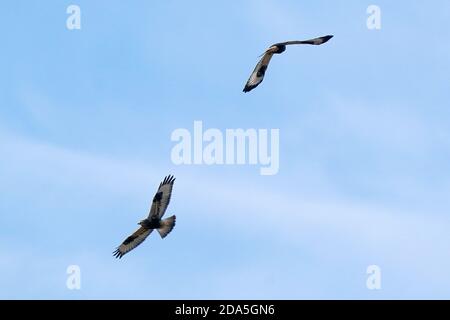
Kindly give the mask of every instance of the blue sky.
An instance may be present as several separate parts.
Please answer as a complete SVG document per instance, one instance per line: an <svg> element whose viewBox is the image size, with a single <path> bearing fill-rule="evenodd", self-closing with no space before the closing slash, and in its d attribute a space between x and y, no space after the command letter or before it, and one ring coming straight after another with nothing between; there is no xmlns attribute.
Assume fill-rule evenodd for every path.
<svg viewBox="0 0 450 320"><path fill-rule="evenodd" d="M0 100L0 299L219 299L350 299L450 298L450 218L450 150L449 73L450 3L442 0L431 3L379 1L243 1L239 3L202 1L126 2L110 1L11 1L1 3ZM261 176L256 166L175 166L170 159L172 131L179 128L192 129L194 120L201 120L206 128L280 128L280 170L276 176ZM158 183L170 172L177 177L168 214L177 214L177 227L164 241L154 234L142 245L119 261L111 256L115 247L137 228L136 222L145 217ZM268 45L285 40L304 39L334 33L335 37L322 47L292 47L272 61L263 84L249 94L241 91L257 60ZM73 3L81 7L81 30L66 30L66 7ZM382 273L382 290L366 289L366 267L378 264ZM382 13L382 30L367 30L367 7L371 4L379 5ZM75 264L81 267L81 290L66 289L66 267Z"/></svg>

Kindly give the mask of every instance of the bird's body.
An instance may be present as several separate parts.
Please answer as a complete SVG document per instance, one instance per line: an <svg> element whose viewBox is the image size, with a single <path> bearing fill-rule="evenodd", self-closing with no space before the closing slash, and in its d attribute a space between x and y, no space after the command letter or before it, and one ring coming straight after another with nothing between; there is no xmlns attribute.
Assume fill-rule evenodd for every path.
<svg viewBox="0 0 450 320"><path fill-rule="evenodd" d="M159 229L161 226L161 220L159 219L143 219L139 224L143 227L147 229Z"/></svg>
<svg viewBox="0 0 450 320"><path fill-rule="evenodd" d="M173 176L167 176L160 185L157 192L154 197L152 203L148 217L138 223L141 227L124 241L113 253L116 258L121 258L128 252L132 250L142 243L152 232L153 230L157 230L161 237L164 238L171 232L175 225L176 220L176 216L174 215L166 219L162 220L162 218L169 204L172 190L175 179Z"/></svg>
<svg viewBox="0 0 450 320"><path fill-rule="evenodd" d="M281 54L286 50L286 46L291 45L303 44L316 45L320 45L326 42L332 38L332 34L327 36L321 37L309 40L299 41L289 41L275 44L270 46L263 54L261 59L258 63L247 82L243 90L244 92L248 92L252 90L258 86L263 80L269 64L274 54Z"/></svg>
<svg viewBox="0 0 450 320"><path fill-rule="evenodd" d="M272 45L266 52L268 52L273 55L274 54L279 54L283 53L286 49L286 45L282 44L274 44L276 45Z"/></svg>

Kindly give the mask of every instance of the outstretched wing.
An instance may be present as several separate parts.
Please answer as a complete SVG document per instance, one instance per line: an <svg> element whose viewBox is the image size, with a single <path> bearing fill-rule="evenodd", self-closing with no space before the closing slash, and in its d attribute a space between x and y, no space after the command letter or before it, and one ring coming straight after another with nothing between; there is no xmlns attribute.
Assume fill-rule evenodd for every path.
<svg viewBox="0 0 450 320"><path fill-rule="evenodd" d="M333 35L329 35L321 37L320 37L308 40L298 41L289 41L281 43L276 44L273 46L282 45L286 45L303 44L316 45L320 45L327 42L328 41L332 38L333 38Z"/></svg>
<svg viewBox="0 0 450 320"><path fill-rule="evenodd" d="M115 257L120 259L121 258L128 252L132 250L141 244L150 234L153 230L154 229L147 229L143 227L141 227L124 241L113 253Z"/></svg>
<svg viewBox="0 0 450 320"><path fill-rule="evenodd" d="M263 80L267 69L271 59L274 53L266 51L261 59L256 66L254 70L250 76L243 90L243 92L248 92L257 87Z"/></svg>
<svg viewBox="0 0 450 320"><path fill-rule="evenodd" d="M325 36L308 40L298 41L289 41L275 44L270 47L264 54L262 58L258 63L247 82L243 90L244 92L248 92L252 90L258 86L263 80L270 61L274 53L278 53L276 51L272 50L272 48L276 49L287 45L301 44L320 45L330 40L334 36L330 35ZM281 52L285 51L283 49Z"/></svg>
<svg viewBox="0 0 450 320"><path fill-rule="evenodd" d="M172 190L175 179L173 176L169 175L161 182L159 187L153 199L149 214L148 219L156 219L154 218L160 219L162 218L170 202Z"/></svg>

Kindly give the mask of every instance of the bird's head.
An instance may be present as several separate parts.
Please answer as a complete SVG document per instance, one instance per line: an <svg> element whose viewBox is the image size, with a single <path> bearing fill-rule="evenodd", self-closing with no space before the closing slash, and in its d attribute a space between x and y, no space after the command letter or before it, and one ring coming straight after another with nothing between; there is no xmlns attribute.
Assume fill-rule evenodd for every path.
<svg viewBox="0 0 450 320"><path fill-rule="evenodd" d="M142 221L138 222L138 225L142 225L141 226L144 224L144 220L140 220Z"/></svg>
<svg viewBox="0 0 450 320"><path fill-rule="evenodd" d="M284 45L275 45L271 48L273 48L275 54L279 54L283 53L286 49L286 46Z"/></svg>

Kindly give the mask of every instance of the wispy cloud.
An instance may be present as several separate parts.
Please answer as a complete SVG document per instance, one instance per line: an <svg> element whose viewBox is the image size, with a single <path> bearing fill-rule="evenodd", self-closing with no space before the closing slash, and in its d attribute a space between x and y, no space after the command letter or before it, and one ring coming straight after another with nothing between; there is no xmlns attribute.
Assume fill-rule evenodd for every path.
<svg viewBox="0 0 450 320"><path fill-rule="evenodd" d="M352 253L366 254L378 259L383 266L400 272L407 267L409 275L418 281L430 280L444 287L446 270L450 267L450 260L441 254L447 250L450 238L445 235L450 226L448 221L435 216L428 216L424 213L409 212L371 203L364 203L330 194L306 198L296 193L289 182L281 188L263 187L250 181L222 178L214 182L208 176L179 176L173 205L180 213L186 225L180 224L178 232L185 233L189 227L197 229L196 223L202 220L202 228L213 229L222 233L233 230L233 234L242 234L256 242L270 239L271 247L279 246L302 251L314 257L313 261L332 265L353 259ZM17 136L8 136L3 133L1 140L1 152L7 156L2 159L2 174L7 174L6 181L24 181L24 175L31 180L46 179L63 188L91 188L108 196L134 193L141 195L143 200L149 197L149 182L159 181L161 175L156 168L124 159L111 159L107 157L59 147ZM248 268L252 268L254 283L271 276L273 270L281 266L275 265L257 268L258 257L249 257ZM109 268L110 263L101 258L84 259L88 273L103 272L101 268ZM230 297L235 291L211 274L211 279L217 290L217 297ZM39 257L23 258L11 256L8 264L2 264L2 271L9 274L13 271L8 265ZM200 297L209 291L205 288L191 295L185 291L179 292L180 297ZM276 278L274 290L260 296L286 296L275 288L282 279ZM89 291L88 297L112 296L104 291ZM421 271L425 268L433 269L433 273L424 277ZM249 297L256 287L243 292L242 297ZM208 186L208 195L206 198L202 185ZM187 241L195 241L195 236L191 233ZM98 268L87 261L97 261ZM95 246L89 255L99 251ZM222 269L220 279L227 276ZM88 213L81 220L91 219ZM210 270L215 270L214 263L209 265ZM170 298L170 293L164 291L163 295ZM10 188L21 188L12 184ZM249 279L245 283L252 286ZM134 296L143 297L138 292ZM360 258L359 263L366 262ZM162 281L161 286L168 285ZM30 298L36 294L29 293ZM112 294L117 297L125 295ZM62 293L54 292L56 296ZM136 266L137 261L131 263ZM242 269L235 271L241 273Z"/></svg>

